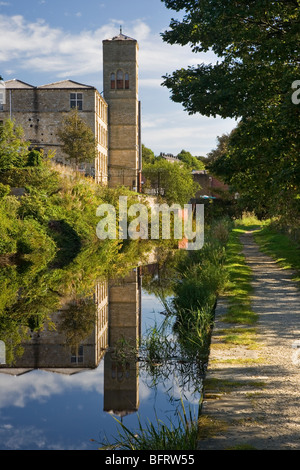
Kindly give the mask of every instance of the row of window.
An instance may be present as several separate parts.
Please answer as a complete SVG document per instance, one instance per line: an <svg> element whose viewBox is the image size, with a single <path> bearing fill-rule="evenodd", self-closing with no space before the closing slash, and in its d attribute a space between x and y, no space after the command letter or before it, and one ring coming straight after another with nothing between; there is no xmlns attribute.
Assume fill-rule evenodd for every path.
<svg viewBox="0 0 300 470"><path fill-rule="evenodd" d="M107 122L107 108L103 101L99 98L101 97L97 97L96 100L96 111L97 113L104 122Z"/></svg>
<svg viewBox="0 0 300 470"><path fill-rule="evenodd" d="M111 88L112 89L129 89L129 75L128 73L124 73L122 70L118 70L117 73L112 73L110 78Z"/></svg>
<svg viewBox="0 0 300 470"><path fill-rule="evenodd" d="M107 155L103 154L100 151L98 154L98 158L96 158L95 163L95 172L97 176L102 176L102 177L107 175L107 166L108 162Z"/></svg>
<svg viewBox="0 0 300 470"><path fill-rule="evenodd" d="M105 128L98 122L97 124L96 122L96 138L97 142L101 144L102 146L107 147L108 141L107 133L107 129Z"/></svg>

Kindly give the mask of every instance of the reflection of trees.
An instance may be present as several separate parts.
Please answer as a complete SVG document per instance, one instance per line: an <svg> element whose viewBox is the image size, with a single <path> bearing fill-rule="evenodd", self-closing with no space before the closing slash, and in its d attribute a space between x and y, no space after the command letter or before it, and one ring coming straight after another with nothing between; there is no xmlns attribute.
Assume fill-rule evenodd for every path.
<svg viewBox="0 0 300 470"><path fill-rule="evenodd" d="M76 346L84 341L92 332L95 325L95 320L96 308L94 300L91 298L83 298L81 299L76 299L69 304L67 310L62 310L60 316L61 320L59 324L58 331L63 334L66 339L66 344L72 346Z"/></svg>
<svg viewBox="0 0 300 470"><path fill-rule="evenodd" d="M202 379L207 365L216 298L225 281L223 266L224 251L221 244L214 242L205 245L204 249L194 252L179 251L170 261L163 266L158 268L143 286L147 292L153 293L159 297L165 307L166 318L162 326L152 328L143 339L140 351L141 366L146 370L151 379L153 384L166 383L170 377L175 376L180 387L184 390L200 391L202 387ZM166 294L172 293L172 297L168 299Z"/></svg>
<svg viewBox="0 0 300 470"><path fill-rule="evenodd" d="M67 334L70 344L74 344L82 338L87 336L95 319L95 304L91 299L94 293L95 285L98 280L117 276L127 273L138 264L143 248L142 243L134 242L123 248L119 241L113 241L98 243L82 249L73 260L73 261L63 268L50 268L47 263L36 258L8 265L2 264L0 271L0 339L6 343L8 363L12 364L16 358L22 354L21 343L27 342L29 330L40 331L49 323L50 314L61 310L62 303L65 298L78 299L69 305L68 311L63 312L63 327ZM144 249L149 250L147 243Z"/></svg>
<svg viewBox="0 0 300 470"><path fill-rule="evenodd" d="M176 317L167 316L165 322L160 327L156 326L150 329L144 337L139 352L139 359L141 362L141 369L145 370L151 379L151 386L155 386L159 383L163 383L168 384L171 376L177 379L177 384L181 389L183 393L189 391L196 393L201 391L202 387L202 380L204 373L207 360L207 344L201 346L182 340L182 336L187 336L187 331L174 331L174 326L176 321Z"/></svg>
<svg viewBox="0 0 300 470"><path fill-rule="evenodd" d="M183 255L183 251L178 251L172 252L168 251L160 260L158 263L143 268L143 289L149 294L153 294L163 303L165 303L165 299L173 295L174 281L178 276L177 268L178 268L179 261Z"/></svg>

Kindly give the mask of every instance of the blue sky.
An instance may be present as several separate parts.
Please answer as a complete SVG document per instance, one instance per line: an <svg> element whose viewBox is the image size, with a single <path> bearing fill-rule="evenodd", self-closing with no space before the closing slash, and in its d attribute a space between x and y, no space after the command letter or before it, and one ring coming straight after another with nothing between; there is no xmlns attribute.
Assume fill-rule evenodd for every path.
<svg viewBox="0 0 300 470"><path fill-rule="evenodd" d="M0 74L6 80L17 78L33 85L41 85L65 79L70 79L93 86L102 92L102 40L117 35L121 24L124 34L135 38L139 43L139 76L140 80L139 97L142 103L142 142L157 155L161 152L177 154L183 149L190 151L194 155L205 155L216 146L216 137L235 128L236 121L210 118L199 115L189 116L180 104L171 102L169 90L161 86L162 76L179 68L203 62L210 63L215 61L213 54L193 54L189 47L171 46L162 41L160 33L168 28L171 17L179 18L179 13L167 9L160 0L74 0L0 0Z"/></svg>

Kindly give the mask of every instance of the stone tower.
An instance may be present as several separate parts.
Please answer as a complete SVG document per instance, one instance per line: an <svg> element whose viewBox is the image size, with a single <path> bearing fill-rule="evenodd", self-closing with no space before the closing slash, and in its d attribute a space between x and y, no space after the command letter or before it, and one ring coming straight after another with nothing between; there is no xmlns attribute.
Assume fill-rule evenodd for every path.
<svg viewBox="0 0 300 470"><path fill-rule="evenodd" d="M140 106L138 98L138 44L136 40L124 35L120 29L120 34L112 38L103 41L103 81L104 97L108 105L108 127L109 131L108 142L108 163L109 185L111 187L122 185L134 190L140 190L141 164Z"/></svg>

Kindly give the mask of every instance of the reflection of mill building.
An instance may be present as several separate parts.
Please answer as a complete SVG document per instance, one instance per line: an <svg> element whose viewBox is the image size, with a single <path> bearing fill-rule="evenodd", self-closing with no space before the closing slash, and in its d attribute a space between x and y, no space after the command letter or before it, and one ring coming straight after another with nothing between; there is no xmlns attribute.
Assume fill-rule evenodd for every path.
<svg viewBox="0 0 300 470"><path fill-rule="evenodd" d="M67 300L59 311L51 314L48 324L44 324L42 329L30 332L30 339L22 344L23 354L16 358L12 366L0 365L0 372L18 375L38 369L70 375L90 369L96 368L104 357L108 342L108 281L97 282L94 299L84 299L80 301L76 299ZM76 331L76 316L78 316L78 323L87 322L91 325L91 331L87 334Z"/></svg>
<svg viewBox="0 0 300 470"><path fill-rule="evenodd" d="M51 150L56 150L55 161L64 164L68 163L61 149L61 143L57 136L57 131L61 127L65 114L73 108L77 108L81 117L90 127L93 131L97 142L97 153L94 163L89 165L83 165L82 170L94 177L97 183L110 186L123 185L135 190L139 189L141 168L140 109L138 98L138 46L137 41L124 35L120 34L111 39L103 41L103 91L104 97L92 86L82 84L71 80L67 80L36 87L19 80L10 80L5 83L5 104L0 106L0 121L10 118L23 127L26 140L30 141L33 147L43 149L46 154Z"/></svg>
<svg viewBox="0 0 300 470"><path fill-rule="evenodd" d="M136 351L141 333L141 267L132 271L122 279L111 281L100 281L96 284L94 298L86 299L66 299L60 310L50 316L48 325L44 324L42 329L30 332L30 338L22 343L23 354L17 358L12 366L0 363L0 372L12 375L20 375L38 369L67 375L71 375L88 370L97 368L104 359L104 410L122 417L137 410L139 406L139 372ZM76 336L76 318L78 314L78 325L89 321L92 327L91 332L84 336ZM116 350L120 350L120 355L116 355Z"/></svg>
<svg viewBox="0 0 300 470"><path fill-rule="evenodd" d="M140 338L141 304L141 295L140 268L137 268L123 279L117 282L111 282L109 286L109 345L112 352L108 352L105 356L104 361L104 410L119 416L124 416L137 410L139 406L139 377L138 364L136 360L135 350L138 344Z"/></svg>

